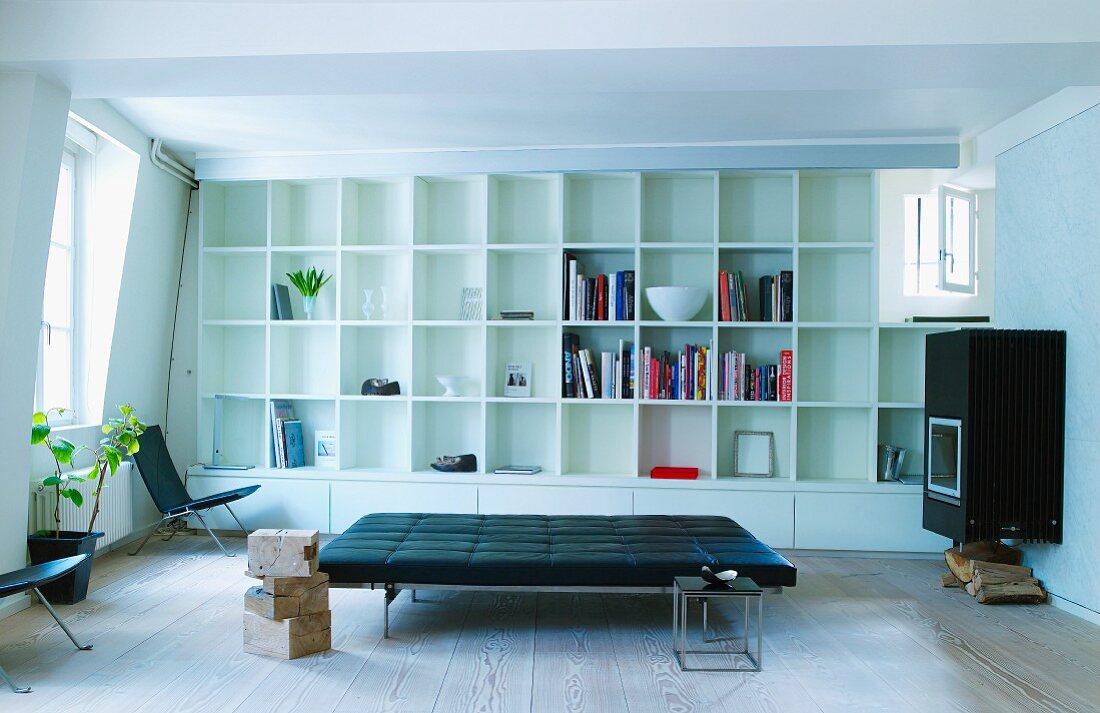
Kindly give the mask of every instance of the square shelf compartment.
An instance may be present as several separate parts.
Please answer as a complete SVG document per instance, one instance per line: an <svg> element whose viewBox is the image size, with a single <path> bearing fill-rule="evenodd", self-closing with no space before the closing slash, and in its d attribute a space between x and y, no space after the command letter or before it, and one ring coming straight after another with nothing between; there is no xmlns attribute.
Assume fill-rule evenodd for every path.
<svg viewBox="0 0 1100 713"><path fill-rule="evenodd" d="M794 202L795 174L782 172L768 173L722 173L719 180L719 241L725 243L791 243L795 240Z"/></svg>
<svg viewBox="0 0 1100 713"><path fill-rule="evenodd" d="M210 326L203 326L202 394L247 394L262 395L265 391L264 384L265 326Z"/></svg>
<svg viewBox="0 0 1100 713"><path fill-rule="evenodd" d="M846 252L815 251L801 253L796 289L799 322L866 322L871 319L872 309L871 285L872 281L871 252Z"/></svg>
<svg viewBox="0 0 1100 713"><path fill-rule="evenodd" d="M339 459L342 468L351 468L403 472L410 470L409 453L409 402L403 400L390 402L381 401L343 401L340 405Z"/></svg>
<svg viewBox="0 0 1100 713"><path fill-rule="evenodd" d="M462 313L462 289L468 287L485 288L485 254L479 251L465 252L442 252L420 251L414 254L414 320L459 320ZM486 314L483 297L482 318Z"/></svg>
<svg viewBox="0 0 1100 713"><path fill-rule="evenodd" d="M638 232L639 204L639 180L636 174L620 173L584 173L580 174L567 174L564 178L565 242L570 243L634 243Z"/></svg>
<svg viewBox="0 0 1100 713"><path fill-rule="evenodd" d="M485 243L487 214L486 178L482 176L456 176L452 177L417 177L414 183L414 243L424 245L477 245Z"/></svg>
<svg viewBox="0 0 1100 713"><path fill-rule="evenodd" d="M344 321L369 320L403 321L409 319L409 309L411 258L409 252L396 252L342 253L340 318ZM370 301L372 308L371 317L367 317L364 307L367 297L365 291L371 290Z"/></svg>
<svg viewBox="0 0 1100 713"><path fill-rule="evenodd" d="M898 409L880 409L878 413L878 459L876 474L878 478L882 479L883 465L882 447L887 444L908 449L901 470L902 475L917 479L923 476L925 458L924 435L924 410L915 408L900 408Z"/></svg>
<svg viewBox="0 0 1100 713"><path fill-rule="evenodd" d="M321 399L292 399L293 408L295 417L302 422L302 429L305 463L305 467L316 467L316 431L336 431L336 401ZM274 443L269 412L267 420L268 452L270 467L275 467ZM342 446L338 442L338 449Z"/></svg>
<svg viewBox="0 0 1100 713"><path fill-rule="evenodd" d="M793 350L793 333L791 329L749 328L719 329L718 352L715 357L716 378L718 378L717 370L721 369L721 355L731 352L745 353L745 362L752 367L770 365L780 365L780 351L785 350ZM715 383L716 395L718 383Z"/></svg>
<svg viewBox="0 0 1100 713"><path fill-rule="evenodd" d="M487 404L487 461L484 466L488 473L499 467L511 465L535 465L541 467L544 473L558 473L557 424L557 413L555 404L513 403L502 403L496 402Z"/></svg>
<svg viewBox="0 0 1100 713"><path fill-rule="evenodd" d="M625 326L604 326L598 327L568 326L564 328L563 334L576 334L579 340L579 348L589 350L594 361L599 366L602 362L602 352L618 353L621 343L628 350L634 342L634 327ZM559 362L553 367L556 375L557 391L560 394L563 364ZM559 347L563 357L565 352Z"/></svg>
<svg viewBox="0 0 1100 713"><path fill-rule="evenodd" d="M769 432L774 433L773 478L792 478L791 462L792 408L745 405L723 405L718 408L717 435L717 448L718 478L733 478L735 473L734 452L734 435L736 431Z"/></svg>
<svg viewBox="0 0 1100 713"><path fill-rule="evenodd" d="M300 324L291 325L274 322L271 327L270 366L271 374L270 393L277 394L323 396L335 396L338 391L338 373L333 363L337 350L338 331L335 326Z"/></svg>
<svg viewBox="0 0 1100 713"><path fill-rule="evenodd" d="M616 404L612 402L596 403L568 403L562 407L562 451L561 458L563 474L637 476L634 407L630 404Z"/></svg>
<svg viewBox="0 0 1100 713"><path fill-rule="evenodd" d="M761 321L760 279L768 275L777 276L783 271L793 271L793 255L791 249L756 250L750 249L724 249L719 251L719 265L713 276L714 281L711 287L717 295L720 288L717 280L718 272L724 270L732 273L741 272L745 288L749 321ZM794 305L797 306L799 287L794 284ZM716 311L716 318L721 314Z"/></svg>
<svg viewBox="0 0 1100 713"><path fill-rule="evenodd" d="M561 256L558 250L547 252L521 252L491 251L488 256L488 309L485 317L491 320L499 319L501 310L514 309L525 309L534 311L536 320L553 320L557 318L561 297Z"/></svg>
<svg viewBox="0 0 1100 713"><path fill-rule="evenodd" d="M478 472L484 472L485 464L482 450L483 426L482 404L473 402L449 401L412 402L412 471L430 470L430 464L440 457L473 454L477 457Z"/></svg>
<svg viewBox="0 0 1100 713"><path fill-rule="evenodd" d="M313 181L276 181L271 184L272 206L272 245L293 247L332 246L337 245L338 219L338 182L332 179Z"/></svg>
<svg viewBox="0 0 1100 713"><path fill-rule="evenodd" d="M868 460L870 451L870 409L852 408L799 408L797 414L797 480L812 480L869 481L871 470Z"/></svg>
<svg viewBox="0 0 1100 713"><path fill-rule="evenodd" d="M414 327L413 332L413 357L412 394L416 396L442 396L444 388L435 377L440 375L465 377L465 381L459 389L459 396L478 397L483 394L483 373L485 369L484 340L481 326L440 326L436 327Z"/></svg>
<svg viewBox="0 0 1100 713"><path fill-rule="evenodd" d="M383 378L399 381L402 396L408 395L411 384L411 361L410 328L405 326L342 326L341 331L340 348L341 380L340 394L354 396L360 396L363 382L371 378Z"/></svg>
<svg viewBox="0 0 1100 713"><path fill-rule="evenodd" d="M642 405L639 414L639 451L638 475L647 478L655 466L698 467L700 479L708 479L713 477L711 458L713 450L711 421L712 413L709 407L677 407L666 405Z"/></svg>
<svg viewBox="0 0 1100 713"><path fill-rule="evenodd" d="M666 286L684 286L699 287L707 290L707 297L703 305L690 321L708 322L716 319L715 306L716 273L713 262L713 253L711 249L676 250L645 250L644 245L641 253L640 282L636 303L638 314L642 320L657 320L661 319L653 308L645 291L647 287Z"/></svg>
<svg viewBox="0 0 1100 713"><path fill-rule="evenodd" d="M264 320L270 300L266 277L266 256L261 253L227 254L217 253L203 254L203 274L202 307L204 320Z"/></svg>
<svg viewBox="0 0 1100 713"><path fill-rule="evenodd" d="M489 242L499 244L559 243L562 233L562 206L561 197L562 177L557 174L533 174L529 175L499 175L489 177Z"/></svg>
<svg viewBox="0 0 1100 713"><path fill-rule="evenodd" d="M609 279L619 271L625 271L636 270L634 259L634 249L625 247L608 249L570 249L565 252L575 257L577 274L592 278L602 274L608 275ZM635 273L635 312L636 316L640 310L638 276ZM574 320L574 314L562 315L568 321L586 321L584 320ZM568 276L564 276L563 283L568 283Z"/></svg>
<svg viewBox="0 0 1100 713"><path fill-rule="evenodd" d="M266 401L260 397L246 400L223 400L220 440L220 464L263 466L266 464L267 428ZM211 462L213 451L215 399L203 397L201 404L200 424L198 436L199 456L204 462Z"/></svg>
<svg viewBox="0 0 1100 713"><path fill-rule="evenodd" d="M871 400L871 333L869 329L800 329L798 335L798 350L796 356L796 393L799 401L820 402L867 402Z"/></svg>
<svg viewBox="0 0 1100 713"><path fill-rule="evenodd" d="M923 403L925 398L925 348L927 335L941 330L899 329L881 328L879 338L879 401L898 403Z"/></svg>
<svg viewBox="0 0 1100 713"><path fill-rule="evenodd" d="M342 246L390 246L407 245L411 242L412 226L412 184L409 178L390 179L345 179L342 185Z"/></svg>
<svg viewBox="0 0 1100 713"><path fill-rule="evenodd" d="M201 188L202 226L202 242L205 247L265 247L267 243L267 214L268 186L266 181L216 182L203 181Z"/></svg>
<svg viewBox="0 0 1100 713"><path fill-rule="evenodd" d="M561 391L560 383L561 361L561 341L556 327L517 327L510 325L494 325L488 329L487 392L491 397L505 397L505 366L510 363L526 363L531 365L531 398L557 398Z"/></svg>
<svg viewBox="0 0 1100 713"><path fill-rule="evenodd" d="M315 302L313 317L315 321L335 320L337 316L337 304L340 286L336 278L337 270L336 250L331 251L281 252L276 251L271 254L271 274L272 284L284 284L288 288L293 316L295 321L306 321L301 294L288 278L286 273L293 273L299 270L305 273L312 267L324 271L326 277L333 277L320 291ZM270 305L271 296L269 292L268 300ZM274 312L271 319L275 319Z"/></svg>
<svg viewBox="0 0 1100 713"><path fill-rule="evenodd" d="M708 172L692 172L688 173L650 173L642 175L642 242L713 242L715 235L716 176Z"/></svg>
<svg viewBox="0 0 1100 713"><path fill-rule="evenodd" d="M799 179L799 240L805 242L867 242L872 240L872 203L873 187L871 174L862 173L802 173Z"/></svg>

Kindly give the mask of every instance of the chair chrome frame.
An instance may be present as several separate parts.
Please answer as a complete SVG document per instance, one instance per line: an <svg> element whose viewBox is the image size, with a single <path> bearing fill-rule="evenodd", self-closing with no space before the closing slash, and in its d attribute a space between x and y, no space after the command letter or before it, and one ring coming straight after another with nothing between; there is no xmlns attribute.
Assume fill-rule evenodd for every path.
<svg viewBox="0 0 1100 713"><path fill-rule="evenodd" d="M52 606L44 596L37 586L31 589L53 618L76 647L79 650L83 651L92 650L93 646L90 644L81 644L67 625L59 616ZM0 677L11 689L15 693L20 694L31 693L32 687L17 687L2 666L0 666Z"/></svg>
<svg viewBox="0 0 1100 713"><path fill-rule="evenodd" d="M223 544L206 522L199 510L185 509L165 514L162 518L149 532L141 542L136 550L127 554L131 556L137 555L153 535L164 523L174 519L191 515L197 517L202 526L221 550L226 557L236 557L235 553L230 552ZM225 507L246 537L250 534L243 524L226 502L221 505ZM176 533L172 532L164 541L170 541ZM200 509L200 511L209 513L213 508Z"/></svg>

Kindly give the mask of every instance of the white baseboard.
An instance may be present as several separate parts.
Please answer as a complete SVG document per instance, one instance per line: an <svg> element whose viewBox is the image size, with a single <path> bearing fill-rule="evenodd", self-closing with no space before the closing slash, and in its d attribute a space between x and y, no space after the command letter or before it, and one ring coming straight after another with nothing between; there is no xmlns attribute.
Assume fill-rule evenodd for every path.
<svg viewBox="0 0 1100 713"><path fill-rule="evenodd" d="M0 621L30 607L35 603L34 599L27 593L22 594L0 599Z"/></svg>
<svg viewBox="0 0 1100 713"><path fill-rule="evenodd" d="M854 558L877 559L899 559L930 560L943 559L943 552L914 552L835 550L793 549L776 549L780 553L786 555L809 557Z"/></svg>
<svg viewBox="0 0 1100 713"><path fill-rule="evenodd" d="M1076 603L1052 593L1048 592L1048 600L1051 605L1056 608L1069 613L1086 620L1094 624L1100 625L1100 613L1089 608Z"/></svg>

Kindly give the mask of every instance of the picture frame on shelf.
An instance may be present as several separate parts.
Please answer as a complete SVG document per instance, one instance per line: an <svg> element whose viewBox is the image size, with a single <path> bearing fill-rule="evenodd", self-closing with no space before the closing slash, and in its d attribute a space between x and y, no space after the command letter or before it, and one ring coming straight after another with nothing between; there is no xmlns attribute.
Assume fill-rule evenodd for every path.
<svg viewBox="0 0 1100 713"><path fill-rule="evenodd" d="M315 463L318 468L325 468L334 469L338 468L338 436L336 431L328 430L319 430L315 432Z"/></svg>
<svg viewBox="0 0 1100 713"><path fill-rule="evenodd" d="M504 397L529 398L532 394L531 383L532 367L530 363L510 362L505 365Z"/></svg>
<svg viewBox="0 0 1100 713"><path fill-rule="evenodd" d="M734 477L771 478L774 474L774 446L775 438L773 432L753 431L734 431L733 448Z"/></svg>

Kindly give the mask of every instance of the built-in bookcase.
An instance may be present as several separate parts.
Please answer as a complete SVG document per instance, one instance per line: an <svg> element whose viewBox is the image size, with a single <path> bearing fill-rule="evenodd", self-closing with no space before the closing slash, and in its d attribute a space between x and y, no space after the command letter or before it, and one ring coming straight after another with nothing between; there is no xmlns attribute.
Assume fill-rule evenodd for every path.
<svg viewBox="0 0 1100 713"><path fill-rule="evenodd" d="M341 471L417 476L439 455L475 453L483 474L508 463L541 465L540 482L560 476L621 477L636 485L657 465L697 466L703 479L755 488L734 475L733 433L740 430L775 433L775 477L789 484L875 482L880 442L911 449L905 472L918 473L921 466L923 337L940 326L878 323L876 181L873 171L695 171L480 175L206 182L202 186L200 449L210 449L215 394L244 397L224 404L223 459L272 467L268 406L273 398L292 399L306 435L307 467L296 476L325 478L314 465L311 444L316 430L337 431ZM568 331L595 353L617 350L619 341L672 352L689 342L747 354L750 363L777 363L781 349L795 353L793 402L685 402L561 398L561 342ZM577 322L562 320L562 252L575 254L590 274L635 270L637 321ZM794 273L794 322L719 322L718 270L741 271L747 282L750 314L758 314L757 278L789 269ZM272 319L271 284L286 283L285 273L314 266L333 274L308 322L292 287L293 320ZM645 287L689 284L710 290L704 308L687 323L662 322L645 298ZM530 399L504 396L504 366L514 361L532 365ZM403 394L395 397L361 396L361 383L372 376L399 380ZM462 320L461 298L466 287L481 288L484 298L480 320ZM439 375L465 377L459 396L443 398ZM532 310L534 321L502 321L501 310Z"/></svg>

